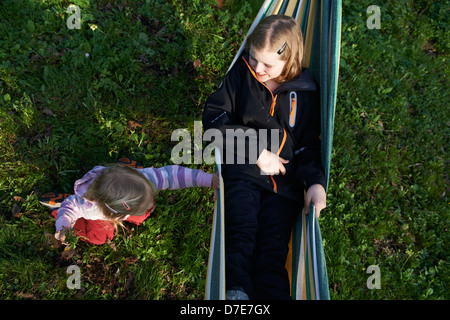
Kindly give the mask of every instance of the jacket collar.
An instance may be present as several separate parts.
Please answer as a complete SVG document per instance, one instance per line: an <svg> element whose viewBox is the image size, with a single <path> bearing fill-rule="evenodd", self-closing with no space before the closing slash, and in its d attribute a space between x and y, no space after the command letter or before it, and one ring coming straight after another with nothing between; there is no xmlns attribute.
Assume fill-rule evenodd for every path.
<svg viewBox="0 0 450 320"><path fill-rule="evenodd" d="M308 68L302 68L302 72L296 77L288 82L282 83L279 87L274 90L274 94L276 94L282 91L298 90L307 91L314 91L318 90L316 84L311 75Z"/></svg>
<svg viewBox="0 0 450 320"><path fill-rule="evenodd" d="M291 80L287 82L283 83L277 88L272 92L275 97L279 92L292 90L317 91L317 86L310 73L308 68L302 68L302 72L298 76ZM254 71L251 67L249 63L249 56L245 54L242 58L245 60L246 64L250 70L251 74L256 78Z"/></svg>

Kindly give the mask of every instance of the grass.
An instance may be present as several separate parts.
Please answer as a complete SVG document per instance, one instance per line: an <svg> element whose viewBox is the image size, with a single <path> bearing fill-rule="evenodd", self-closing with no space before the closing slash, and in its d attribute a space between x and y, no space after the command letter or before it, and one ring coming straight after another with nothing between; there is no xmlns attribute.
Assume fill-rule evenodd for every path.
<svg viewBox="0 0 450 320"><path fill-rule="evenodd" d="M38 195L48 191L71 192L75 181L95 165L115 162L120 157L131 156L146 166L168 166L174 142L170 141L171 132L178 128L193 129L193 122L200 119L205 98L216 88L238 49L260 5L261 1L184 1L71 1L81 8L81 29L68 29L66 25L68 1L2 1L0 12L0 299L203 299L213 203L212 190L196 189L161 192L154 214L141 226L128 225L108 244L94 247L72 238L71 247L63 248L53 241L54 225L47 210L38 203ZM448 113L448 3L428 1L398 1L381 5L381 30L366 28L368 1L343 0L341 64L328 204L320 219L328 268L331 299L449 299L449 202L448 152L450 119ZM81 290L69 290L66 285L69 265L78 265L81 271ZM367 289L367 267L378 264L381 275L381 289ZM212 165L189 165L213 172Z"/></svg>
<svg viewBox="0 0 450 320"><path fill-rule="evenodd" d="M449 140L448 87L448 36L442 26L448 25L444 6L434 2L418 2L402 1L381 6L381 30L369 29L365 26L367 2L343 2L343 29L340 77L335 124L334 146L329 194L329 207L321 222L329 258L328 268L333 286L332 298L372 299L448 299L449 267L448 233L449 215L448 144ZM371 265L379 265L381 274L381 290L368 290L365 284L367 277L366 268Z"/></svg>

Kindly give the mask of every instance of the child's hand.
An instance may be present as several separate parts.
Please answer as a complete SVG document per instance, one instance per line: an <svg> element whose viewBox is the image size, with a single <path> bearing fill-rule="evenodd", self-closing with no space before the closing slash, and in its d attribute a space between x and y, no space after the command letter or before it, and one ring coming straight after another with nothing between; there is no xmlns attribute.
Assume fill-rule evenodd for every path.
<svg viewBox="0 0 450 320"><path fill-rule="evenodd" d="M211 187L215 190L219 189L220 185L220 180L219 173L217 172L213 175Z"/></svg>
<svg viewBox="0 0 450 320"><path fill-rule="evenodd" d="M313 185L308 188L305 199L305 210L307 215L312 201L313 205L314 204L317 217L321 216L320 215L321 210L325 208L326 206L326 194L325 190L322 185L318 184Z"/></svg>
<svg viewBox="0 0 450 320"><path fill-rule="evenodd" d="M276 154L264 149L257 160L256 164L261 170L264 174L271 175L277 175L281 173L283 176L286 172L286 168L285 170L284 164L286 164L290 161L284 159L280 157Z"/></svg>
<svg viewBox="0 0 450 320"><path fill-rule="evenodd" d="M55 235L55 239L56 239L62 242L63 243L65 242L66 234L65 236L66 230L64 229L61 230L56 232Z"/></svg>

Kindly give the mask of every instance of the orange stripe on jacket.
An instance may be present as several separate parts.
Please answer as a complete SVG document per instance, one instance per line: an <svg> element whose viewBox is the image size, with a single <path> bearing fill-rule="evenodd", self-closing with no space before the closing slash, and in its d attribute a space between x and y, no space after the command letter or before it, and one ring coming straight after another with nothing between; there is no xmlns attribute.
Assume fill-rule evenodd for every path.
<svg viewBox="0 0 450 320"><path fill-rule="evenodd" d="M268 88L266 84L262 82L258 79L254 70L253 69L245 59L243 56L242 58L246 64L248 66L249 70L256 80L262 84L262 85L268 89L271 94L272 98L272 102L271 106L270 111L271 116L273 116L276 103L277 95L275 97L272 92L269 88Z"/></svg>
<svg viewBox="0 0 450 320"><path fill-rule="evenodd" d="M296 107L296 102L295 98L292 98L291 101L291 109L290 118L290 122L291 128L294 124L295 118L294 119Z"/></svg>

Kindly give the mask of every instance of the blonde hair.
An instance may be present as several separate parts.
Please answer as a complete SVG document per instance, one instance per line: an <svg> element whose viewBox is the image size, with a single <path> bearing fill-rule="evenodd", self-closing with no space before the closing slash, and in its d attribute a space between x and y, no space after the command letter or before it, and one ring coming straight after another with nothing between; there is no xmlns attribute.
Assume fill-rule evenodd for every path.
<svg viewBox="0 0 450 320"><path fill-rule="evenodd" d="M157 188L145 176L135 169L126 166L116 165L102 170L100 174L88 187L84 197L91 201L96 201L103 214L117 225L128 215L142 215L149 209L152 202L156 200L157 192Z"/></svg>
<svg viewBox="0 0 450 320"><path fill-rule="evenodd" d="M300 74L302 69L303 49L303 39L301 31L295 19L285 15L270 15L262 20L255 28L248 38L245 47L246 51L249 52L251 47L255 50L261 50L267 48L271 51L279 53L281 60L287 62L280 76L273 80L281 83L291 80Z"/></svg>

